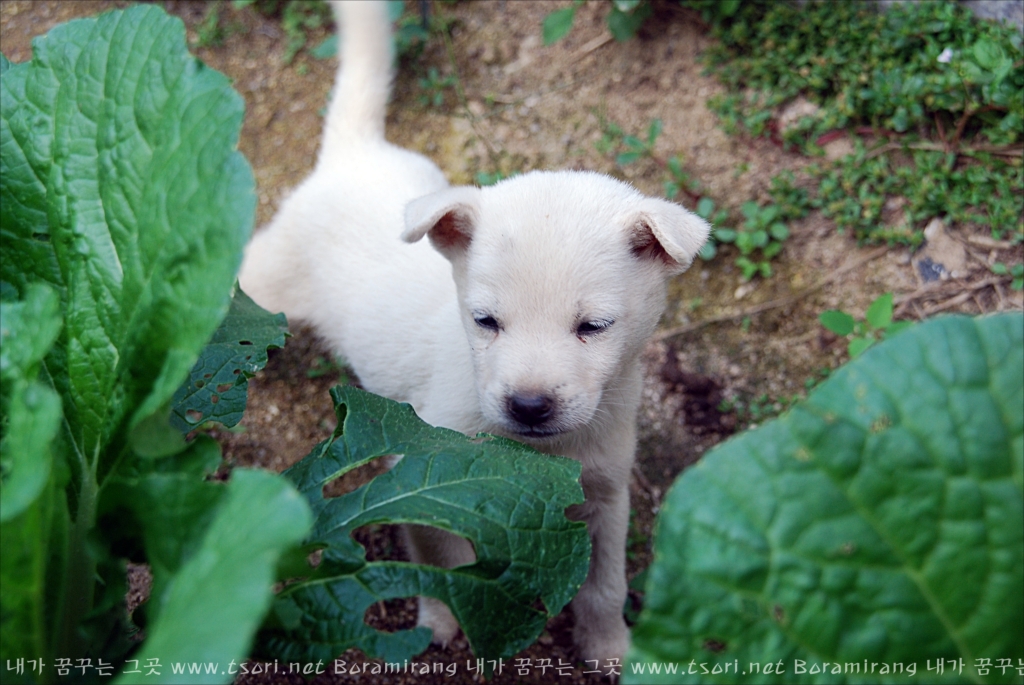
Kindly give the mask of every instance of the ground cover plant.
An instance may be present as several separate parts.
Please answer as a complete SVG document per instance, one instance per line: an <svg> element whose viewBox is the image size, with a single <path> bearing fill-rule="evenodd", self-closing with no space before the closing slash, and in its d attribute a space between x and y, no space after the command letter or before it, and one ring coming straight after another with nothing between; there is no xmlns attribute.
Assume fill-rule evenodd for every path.
<svg viewBox="0 0 1024 685"><path fill-rule="evenodd" d="M938 214L988 227L995 237L1020 241L1024 235L1020 142L1024 125L1024 67L1021 34L1011 27L975 19L968 10L955 3L902 3L882 13L863 3L812 3L803 8L787 3L744 3L740 5L690 3L703 9L721 43L706 54L711 70L734 91L709 103L729 125L798 145L811 152L846 135L856 138L857 151L817 170L820 180L814 203L841 228L849 228L864 241L919 242L924 220ZM776 113L800 97L812 103L789 129L780 130ZM893 227L882 220L882 210L888 200L906 205L905 219Z"/></svg>

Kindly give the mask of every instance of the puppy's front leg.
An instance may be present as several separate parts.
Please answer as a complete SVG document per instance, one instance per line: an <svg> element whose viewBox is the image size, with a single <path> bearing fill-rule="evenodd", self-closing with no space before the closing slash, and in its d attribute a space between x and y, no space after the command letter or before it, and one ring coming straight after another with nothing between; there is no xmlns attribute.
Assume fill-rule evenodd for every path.
<svg viewBox="0 0 1024 685"><path fill-rule="evenodd" d="M571 513L571 517L586 521L592 544L592 556L588 576L572 603L575 620L574 640L584 660L622 659L629 645L629 632L622 613L627 594L625 570L626 543L629 517L629 468L618 478L610 478L606 474L588 479L585 466L583 481L587 502Z"/></svg>
<svg viewBox="0 0 1024 685"><path fill-rule="evenodd" d="M417 525L403 525L406 544L413 562L423 564L448 568L470 564L475 561L475 554L471 544L463 538L433 527ZM459 625L449 608L442 601L429 597L420 596L419 601L418 625L428 627L433 631L432 643L446 646L458 633Z"/></svg>

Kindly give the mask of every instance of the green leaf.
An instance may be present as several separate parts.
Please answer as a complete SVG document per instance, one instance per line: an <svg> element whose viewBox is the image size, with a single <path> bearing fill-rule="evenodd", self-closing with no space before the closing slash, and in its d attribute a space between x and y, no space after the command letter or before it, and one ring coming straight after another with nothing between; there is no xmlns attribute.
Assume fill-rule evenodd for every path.
<svg viewBox="0 0 1024 685"><path fill-rule="evenodd" d="M999 65L1007 59L1005 53L1000 45L990 40L983 38L974 44L973 49L973 54L978 64L983 68L990 71L994 71Z"/></svg>
<svg viewBox="0 0 1024 685"><path fill-rule="evenodd" d="M325 39L312 49L310 53L314 58L322 60L331 58L336 56L338 51L338 38L337 34L332 34Z"/></svg>
<svg viewBox="0 0 1024 685"><path fill-rule="evenodd" d="M202 352L184 384L179 387L173 398L172 425L182 432L187 432L208 420L214 420L228 427L234 426L241 420L246 405L248 382L268 362L267 349L284 347L287 325L284 314L271 314L257 305L238 288L227 315Z"/></svg>
<svg viewBox="0 0 1024 685"><path fill-rule="evenodd" d="M696 206L696 213L703 218L709 219L713 213L715 208L714 202L709 197L701 197Z"/></svg>
<svg viewBox="0 0 1024 685"><path fill-rule="evenodd" d="M715 257L717 253L717 249L714 241L709 240L703 245L698 254L702 260L709 261Z"/></svg>
<svg viewBox="0 0 1024 685"><path fill-rule="evenodd" d="M70 521L63 489L57 478L51 476L28 508L0 523L0 584L3 588L0 598L0 653L5 658L45 658L49 664L55 655L50 635L55 626L51 624L54 597L61 593L52 581L52 568L62 568L67 545L67 533Z"/></svg>
<svg viewBox="0 0 1024 685"><path fill-rule="evenodd" d="M667 165L672 175L678 179L684 177L684 173L682 167L682 160L676 155L674 155L667 160ZM702 198L702 201L705 200L713 203L709 198ZM659 124L658 131L660 135L660 120L656 120ZM651 143L653 146L653 139Z"/></svg>
<svg viewBox="0 0 1024 685"><path fill-rule="evenodd" d="M889 325L892 320L893 310L893 293L885 293L872 302L868 308L865 315L865 319L870 326L874 329L882 329Z"/></svg>
<svg viewBox="0 0 1024 685"><path fill-rule="evenodd" d="M58 296L53 289L41 284L33 284L27 287L23 302L0 302L0 409L0 426L3 432L0 453L0 522L9 520L24 511L42 491L50 476L52 461L51 444L57 435L61 418L61 401L56 392L37 380L43 359L55 341L61 327Z"/></svg>
<svg viewBox="0 0 1024 685"><path fill-rule="evenodd" d="M653 147L657 139L660 135L663 129L663 124L661 119L654 119L649 126L648 135L648 146ZM681 175L681 169L679 165L678 157L673 157L676 163L675 167L679 169L679 175ZM673 166L670 159L669 166L672 170Z"/></svg>
<svg viewBox="0 0 1024 685"><path fill-rule="evenodd" d="M876 342L874 337L867 335L869 336L855 337L850 340L848 344L848 353L851 358L854 358L858 356L870 347Z"/></svg>
<svg viewBox="0 0 1024 685"><path fill-rule="evenodd" d="M179 461L158 456L181 450L181 433L165 430L171 397L226 312L234 279L252 223L255 204L253 173L237 149L244 104L225 77L188 55L183 23L152 4L62 24L33 42L33 61L15 66L0 60L0 234L0 279L8 290L29 293L34 283L46 283L58 292L64 327L43 361L44 377L60 397L63 415L48 484L26 510L3 525L14 541L37 537L41 546L19 549L26 574L11 574L5 553L3 577L28 593L15 609L2 611L4 641L20 631L36 647L31 654L71 658L124 654L112 644L125 636L110 631L124 624L122 560L104 546L106 529L95 524L111 473ZM33 449L43 449L47 430L33 436ZM195 626L188 626L180 639L196 638ZM138 460L131 447L144 451L151 461ZM49 409L33 416L36 421L53 414ZM131 539L118 552L138 548Z"/></svg>
<svg viewBox="0 0 1024 685"><path fill-rule="evenodd" d="M790 234L789 230L785 225L780 222L776 222L771 225L769 231L772 237L777 240L780 241L786 240Z"/></svg>
<svg viewBox="0 0 1024 685"><path fill-rule="evenodd" d="M172 673L169 663L217 663L242 662L248 654L252 639L274 596L275 569L283 551L298 542L308 533L312 517L304 500L286 480L267 472L237 469L227 484L205 482L182 472L148 474L125 493L146 525L147 545L154 576L153 591L148 604L153 607L145 644L134 657L143 663L152 658L166 665L160 676L146 678L159 683L181 683L181 675ZM228 683L234 678L222 667L220 673L191 676L189 682ZM204 448L220 453L216 445Z"/></svg>
<svg viewBox="0 0 1024 685"><path fill-rule="evenodd" d="M278 595L273 611L274 621L260 634L259 654L288 661L328 660L352 646L388 661L401 661L423 650L431 639L427 630L380 633L363 622L364 611L374 602L420 594L437 598L451 607L477 656L484 658L508 657L533 643L547 621L573 597L587 575L590 549L585 525L564 518L565 507L582 501L579 462L543 454L509 440L483 435L474 438L425 424L406 406L347 386L331 390L340 424L334 435L285 473L308 499L316 519L308 544L324 548L322 562L310 579L290 585ZM478 556L476 564L450 569L389 561L367 562L362 548L350 535L357 528L368 524L399 522L437 527L470 539ZM368 460L391 454L405 455L393 469L354 492L332 499L323 499L323 485Z"/></svg>
<svg viewBox="0 0 1024 685"><path fill-rule="evenodd" d="M714 238L720 242L727 243L733 243L737 238L737 232L733 229L719 228L714 228Z"/></svg>
<svg viewBox="0 0 1024 685"><path fill-rule="evenodd" d="M634 162L641 157L641 152L625 152L619 154L616 158L616 163L620 166L624 166Z"/></svg>
<svg viewBox="0 0 1024 685"><path fill-rule="evenodd" d="M78 455L102 455L107 445L167 403L226 312L232 285L254 217L254 183L250 168L236 147L245 106L225 77L188 55L182 22L150 4L63 24L33 42L33 61L8 68L2 81L2 206L0 218L4 240L0 278L19 287L40 279L59 289L65 312L65 332L47 364L62 396L72 443Z"/></svg>
<svg viewBox="0 0 1024 685"><path fill-rule="evenodd" d="M786 415L718 446L679 478L665 498L658 520L645 606L623 672L623 682L1006 682L1016 674L977 673L975 659L1024 659L1024 412L1024 317L1014 314L980 318L948 317L931 320L877 345L838 371ZM645 669L658 662L685 665L692 659L707 667L707 674L655 678ZM926 671L928 661L963 659L964 673ZM783 661L785 674L756 674L743 666ZM876 664L872 673L830 670L836 664L865 665ZM738 661L741 672L710 672ZM913 664L917 677L909 678L904 670Z"/></svg>
<svg viewBox="0 0 1024 685"><path fill-rule="evenodd" d="M612 6L607 18L607 24L610 32L616 41L623 42L628 40L634 36L642 23L652 12L650 4L645 3L630 11L623 11L616 2Z"/></svg>
<svg viewBox="0 0 1024 685"><path fill-rule="evenodd" d="M623 144L627 147L635 151L641 152L646 149L644 142L638 137L632 135L628 135L623 138Z"/></svg>
<svg viewBox="0 0 1024 685"><path fill-rule="evenodd" d="M852 316L844 312L837 310L829 310L819 315L819 320L822 326L839 336L846 336L853 332L855 322Z"/></svg>
<svg viewBox="0 0 1024 685"><path fill-rule="evenodd" d="M565 36L571 29L574 20L576 9L576 5L562 9L554 11L547 15L543 22L543 37L544 45L550 45L556 42Z"/></svg>

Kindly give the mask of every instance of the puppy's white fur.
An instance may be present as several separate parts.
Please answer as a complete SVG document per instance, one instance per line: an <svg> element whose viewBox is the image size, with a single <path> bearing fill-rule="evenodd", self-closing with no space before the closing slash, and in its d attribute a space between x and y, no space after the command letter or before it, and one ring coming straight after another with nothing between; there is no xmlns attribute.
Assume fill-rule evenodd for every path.
<svg viewBox="0 0 1024 685"><path fill-rule="evenodd" d="M686 269L708 235L708 224L676 204L643 196L622 182L587 172L531 172L486 188L449 187L441 171L428 159L385 142L384 121L392 64L390 29L383 3L346 2L334 4L342 30L341 63L316 168L285 202L277 216L249 245L240 277L242 288L263 307L309 323L351 363L366 389L413 405L423 420L470 434L486 431L524 440L544 451L580 460L586 501L569 514L586 521L594 546L589 576L573 602L578 648L583 659L621 658L629 643L621 611L626 596L625 549L629 509L628 483L635 450L635 416L642 388L639 356L664 307L666 277ZM474 561L467 541L435 529L412 527L407 534L414 560L450 567ZM446 606L434 600L420 599L420 623L433 629L436 642L448 642L459 628Z"/></svg>

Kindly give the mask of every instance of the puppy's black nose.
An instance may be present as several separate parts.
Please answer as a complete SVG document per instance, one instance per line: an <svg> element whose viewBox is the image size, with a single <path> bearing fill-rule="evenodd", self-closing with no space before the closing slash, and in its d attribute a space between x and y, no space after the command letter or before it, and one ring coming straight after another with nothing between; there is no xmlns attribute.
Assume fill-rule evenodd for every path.
<svg viewBox="0 0 1024 685"><path fill-rule="evenodd" d="M555 404L554 400L547 396L538 394L526 395L515 394L507 398L507 409L510 416L520 424L531 427L540 426L554 415Z"/></svg>

